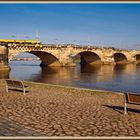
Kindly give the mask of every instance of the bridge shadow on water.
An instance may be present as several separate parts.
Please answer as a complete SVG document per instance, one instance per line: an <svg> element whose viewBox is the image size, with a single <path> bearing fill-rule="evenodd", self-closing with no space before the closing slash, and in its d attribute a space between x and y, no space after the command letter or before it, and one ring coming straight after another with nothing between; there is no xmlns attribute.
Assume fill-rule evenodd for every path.
<svg viewBox="0 0 140 140"><path fill-rule="evenodd" d="M100 71L101 70L101 66L103 65L100 64L98 65L81 65L80 68L81 68L80 71L82 73L95 73Z"/></svg>
<svg viewBox="0 0 140 140"><path fill-rule="evenodd" d="M121 114L124 114L124 107L122 106L108 105L101 105L103 106L114 110L115 111L116 111ZM138 109L134 109L127 107L127 112L130 113L130 112L133 113L139 113L140 115L140 110Z"/></svg>

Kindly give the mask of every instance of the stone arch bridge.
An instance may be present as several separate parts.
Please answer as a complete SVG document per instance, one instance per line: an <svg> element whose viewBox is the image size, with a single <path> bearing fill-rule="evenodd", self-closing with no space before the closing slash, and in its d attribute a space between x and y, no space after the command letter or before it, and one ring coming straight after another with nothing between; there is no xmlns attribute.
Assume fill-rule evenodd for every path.
<svg viewBox="0 0 140 140"><path fill-rule="evenodd" d="M75 66L74 59L77 55L80 58L81 62L81 64L108 64L127 63L140 63L140 51L136 50L131 50L117 49L110 47L106 48L93 46L81 46L68 44L64 45L44 44L41 49L40 47L36 48L35 47L34 45L28 45L30 44L25 45L17 44L15 46L9 45L8 48L8 57L9 61L13 59L14 57L20 53L27 52L35 55L40 58L42 62L41 63L42 66Z"/></svg>

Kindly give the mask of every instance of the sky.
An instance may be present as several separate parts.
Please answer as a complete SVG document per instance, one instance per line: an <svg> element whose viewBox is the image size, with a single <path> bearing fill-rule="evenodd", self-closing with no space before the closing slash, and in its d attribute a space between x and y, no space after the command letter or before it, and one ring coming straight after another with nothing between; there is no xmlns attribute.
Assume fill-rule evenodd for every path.
<svg viewBox="0 0 140 140"><path fill-rule="evenodd" d="M4 4L0 3L0 39L35 39L37 31L40 41L47 44L52 43L60 43L58 44L71 43L81 45L94 45L109 46L117 48L136 49L140 49L140 4L94 4L59 4Z"/></svg>

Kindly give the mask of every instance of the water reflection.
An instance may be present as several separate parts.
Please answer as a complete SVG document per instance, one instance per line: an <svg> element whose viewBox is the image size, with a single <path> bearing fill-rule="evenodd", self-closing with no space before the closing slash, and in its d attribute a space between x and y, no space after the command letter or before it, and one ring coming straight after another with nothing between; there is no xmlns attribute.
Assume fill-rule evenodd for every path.
<svg viewBox="0 0 140 140"><path fill-rule="evenodd" d="M119 91L127 91L140 92L140 86L139 88L140 82L140 64L128 64L108 65L100 65L88 66L90 65L82 66L78 65L75 67L46 67L42 68L39 66L40 62L28 62L20 61L16 62L13 62L10 64L11 68L10 74L5 74L11 78L14 78L22 80L33 81L47 83L72 86L78 87L91 88ZM3 77L1 72L0 76Z"/></svg>
<svg viewBox="0 0 140 140"><path fill-rule="evenodd" d="M40 73L38 75L38 79L35 80L39 82L50 83L59 84L59 83L63 84L67 83L72 80L72 79L75 69L74 67L70 68L66 67L46 67L42 68Z"/></svg>
<svg viewBox="0 0 140 140"><path fill-rule="evenodd" d="M101 69L101 65L81 65L81 73L96 73L100 71Z"/></svg>
<svg viewBox="0 0 140 140"><path fill-rule="evenodd" d="M115 64L114 71L116 74L122 74L124 73L127 74L131 74L135 73L137 68L139 68L135 65L137 64L117 64L116 66Z"/></svg>

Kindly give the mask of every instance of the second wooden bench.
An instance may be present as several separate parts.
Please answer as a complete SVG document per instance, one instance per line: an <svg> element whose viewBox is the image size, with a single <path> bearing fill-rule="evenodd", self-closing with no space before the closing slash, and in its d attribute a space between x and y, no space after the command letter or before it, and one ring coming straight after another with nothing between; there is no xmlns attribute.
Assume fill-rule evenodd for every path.
<svg viewBox="0 0 140 140"><path fill-rule="evenodd" d="M128 92L124 94L124 98L125 96L124 101L125 99L124 106L124 114L127 114L127 104L131 104L140 105L140 94L134 93L128 93Z"/></svg>

